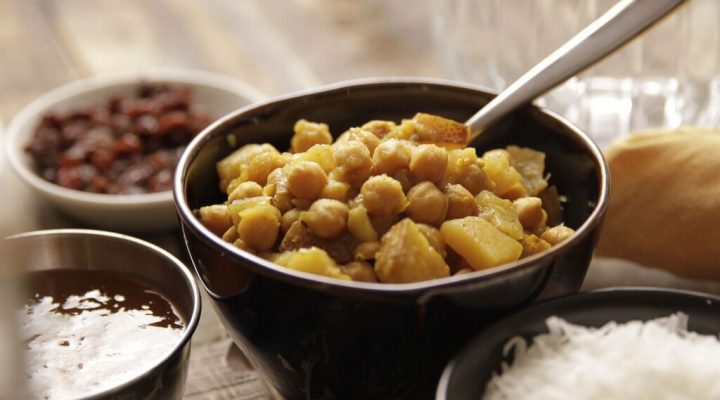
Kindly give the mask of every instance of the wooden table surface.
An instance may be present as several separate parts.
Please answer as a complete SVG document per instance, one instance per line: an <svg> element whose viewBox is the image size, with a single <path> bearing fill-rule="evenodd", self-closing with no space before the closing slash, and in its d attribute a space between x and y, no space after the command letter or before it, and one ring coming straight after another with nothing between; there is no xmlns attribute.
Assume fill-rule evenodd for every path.
<svg viewBox="0 0 720 400"><path fill-rule="evenodd" d="M0 0L0 131L20 108L39 95L61 84L87 76L155 67L185 67L219 72L250 83L269 96L345 79L374 76L445 76L432 51L429 7L423 1L339 0L204 0ZM254 371L243 366L241 357L230 356L231 343L209 303L205 302L201 323L194 337L190 369L185 395L189 399L264 399L270 396ZM78 227L77 223L67 219L38 199L9 171L5 157L0 154L0 187L4 191L0 211L0 237L13 233L45 228ZM615 285L620 282L626 285L653 284L720 292L718 285L680 280L663 273L621 263L600 260L593 263L585 288ZM145 237L184 258L178 232Z"/></svg>

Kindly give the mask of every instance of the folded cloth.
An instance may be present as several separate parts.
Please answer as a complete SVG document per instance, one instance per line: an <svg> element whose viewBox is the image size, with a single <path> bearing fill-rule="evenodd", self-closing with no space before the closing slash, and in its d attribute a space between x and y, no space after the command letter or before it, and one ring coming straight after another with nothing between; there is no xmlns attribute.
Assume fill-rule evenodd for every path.
<svg viewBox="0 0 720 400"><path fill-rule="evenodd" d="M597 251L597 255L628 259L647 266L661 268L679 276L720 280L720 131L683 128L674 131L639 133L617 140L605 152L611 172L611 192L609 206Z"/></svg>

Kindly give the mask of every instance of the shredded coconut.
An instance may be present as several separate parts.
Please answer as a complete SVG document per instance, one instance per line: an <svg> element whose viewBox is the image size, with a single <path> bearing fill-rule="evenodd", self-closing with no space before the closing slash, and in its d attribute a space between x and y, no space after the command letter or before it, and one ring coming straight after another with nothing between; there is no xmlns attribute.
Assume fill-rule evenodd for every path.
<svg viewBox="0 0 720 400"><path fill-rule="evenodd" d="M720 399L720 343L717 336L701 335L687 330L688 317L681 312L666 317L645 322L636 321L620 324L611 322L599 328L590 328L571 324L558 317L549 317L546 322L549 333L535 336L530 346L520 337L513 337L503 348L505 356L513 355L512 365L503 362L501 374L494 374L486 386L483 400L590 400L598 399L653 400L689 400Z"/></svg>

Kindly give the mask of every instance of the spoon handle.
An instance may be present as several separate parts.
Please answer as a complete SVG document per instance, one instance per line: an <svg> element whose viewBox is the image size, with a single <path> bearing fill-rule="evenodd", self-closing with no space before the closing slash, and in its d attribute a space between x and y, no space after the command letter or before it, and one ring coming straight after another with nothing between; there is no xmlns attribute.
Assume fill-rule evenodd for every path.
<svg viewBox="0 0 720 400"><path fill-rule="evenodd" d="M527 103L598 61L635 37L674 9L686 0L621 0L609 10L519 78L470 118L466 122L471 131L469 142L473 142L485 129L518 107Z"/></svg>

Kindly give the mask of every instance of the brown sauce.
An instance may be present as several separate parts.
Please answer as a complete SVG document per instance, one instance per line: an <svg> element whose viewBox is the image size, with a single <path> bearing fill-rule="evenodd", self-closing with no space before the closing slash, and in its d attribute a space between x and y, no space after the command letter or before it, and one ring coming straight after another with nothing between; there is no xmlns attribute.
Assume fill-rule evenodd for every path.
<svg viewBox="0 0 720 400"><path fill-rule="evenodd" d="M123 274L100 271L76 270L49 270L29 273L27 280L29 292L28 300L21 312L21 337L25 344L27 375L30 392L36 398L52 399L83 396L102 391L133 378L154 365L168 354L181 339L185 323L178 315L170 302L154 289Z"/></svg>

